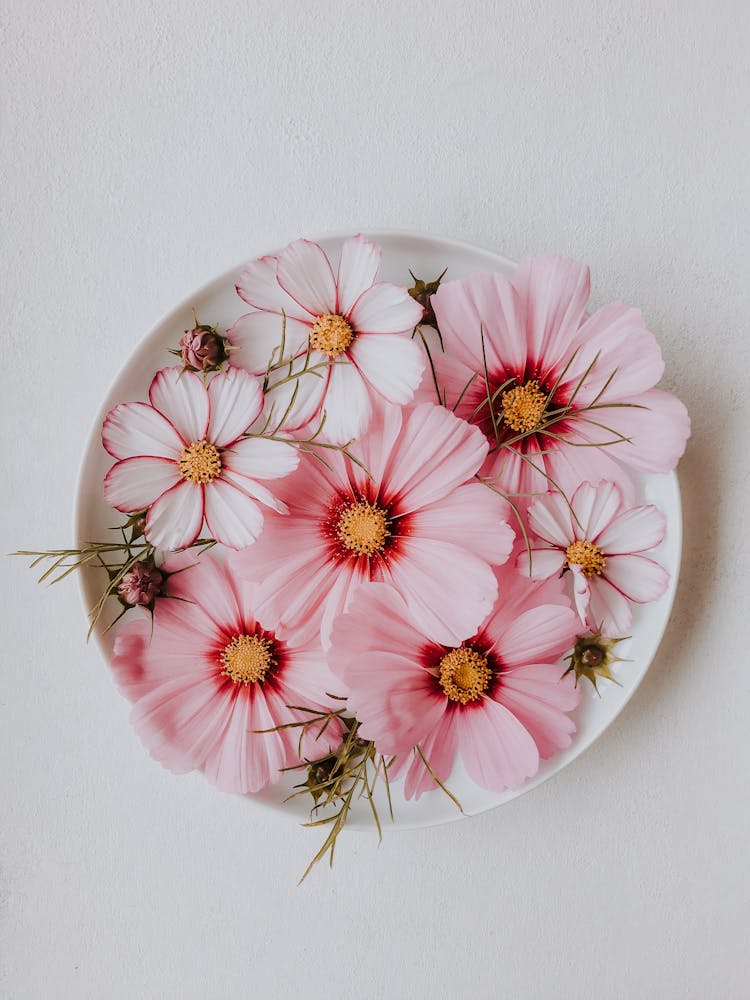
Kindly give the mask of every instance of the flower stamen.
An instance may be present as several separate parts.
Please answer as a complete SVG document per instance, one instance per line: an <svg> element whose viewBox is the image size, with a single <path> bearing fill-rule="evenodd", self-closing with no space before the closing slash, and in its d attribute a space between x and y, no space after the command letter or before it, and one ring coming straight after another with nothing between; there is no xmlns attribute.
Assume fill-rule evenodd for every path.
<svg viewBox="0 0 750 1000"><path fill-rule="evenodd" d="M217 448L205 440L190 443L192 444L182 450L178 463L181 474L186 481L198 484L208 484L220 474L222 466L219 452Z"/></svg>
<svg viewBox="0 0 750 1000"><path fill-rule="evenodd" d="M522 385L517 386L503 393L501 399L503 421L516 432L529 432L539 426L545 409L547 398L540 388L537 380L532 380Z"/></svg>
<svg viewBox="0 0 750 1000"><path fill-rule="evenodd" d="M383 552L390 536L387 513L381 508L362 500L357 502L348 503L341 511L335 526L335 534L343 546L350 551L361 556L371 556Z"/></svg>
<svg viewBox="0 0 750 1000"><path fill-rule="evenodd" d="M236 636L225 646L220 658L223 668L221 672L235 683L246 686L251 683L262 682L268 672L278 663L273 655L273 645L271 640L260 636L243 634Z"/></svg>
<svg viewBox="0 0 750 1000"><path fill-rule="evenodd" d="M568 565L579 565L585 576L590 577L601 575L606 565L606 561L603 550L588 540L577 540L566 549L566 558Z"/></svg>
<svg viewBox="0 0 750 1000"><path fill-rule="evenodd" d="M313 323L309 337L310 348L322 352L332 359L337 357L348 349L354 338L354 332L351 326L343 316L331 313L326 313L317 317Z"/></svg>
<svg viewBox="0 0 750 1000"><path fill-rule="evenodd" d="M470 646L463 646L448 653L440 659L438 679L441 687L449 699L464 705L471 701L478 700L489 687L493 674L486 658Z"/></svg>

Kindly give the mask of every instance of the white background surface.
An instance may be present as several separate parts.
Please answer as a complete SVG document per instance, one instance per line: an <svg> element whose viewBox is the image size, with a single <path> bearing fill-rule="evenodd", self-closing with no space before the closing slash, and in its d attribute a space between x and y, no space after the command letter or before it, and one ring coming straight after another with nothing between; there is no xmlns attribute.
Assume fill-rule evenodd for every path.
<svg viewBox="0 0 750 1000"><path fill-rule="evenodd" d="M749 160L748 123L750 8L743 2L395 3L51 3L5 0L2 98L3 242L2 551L72 542L71 507L81 446L105 389L134 346L166 311L214 273L303 233L396 226L454 235L514 256L550 250L581 257L592 264L595 305L621 297L641 306L665 349L668 385L687 401L695 430L680 472L685 506L685 561L674 616L654 665L628 708L594 748L546 785L492 813L452 826L372 840L357 833L343 838L333 872L321 868L299 889L294 882L317 844L317 835L239 798L220 795L198 776L176 779L150 761L128 728L127 713L95 648L83 645L85 626L74 582L45 591L20 562L5 560L2 692L2 995L14 998L432 997L617 998L745 998L747 994L750 674L747 663L747 535L741 508L748 489Z"/></svg>

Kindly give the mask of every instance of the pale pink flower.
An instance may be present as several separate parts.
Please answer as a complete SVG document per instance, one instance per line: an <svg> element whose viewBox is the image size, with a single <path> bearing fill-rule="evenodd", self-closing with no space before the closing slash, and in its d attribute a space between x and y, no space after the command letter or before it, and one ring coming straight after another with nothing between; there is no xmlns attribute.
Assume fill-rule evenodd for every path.
<svg viewBox="0 0 750 1000"><path fill-rule="evenodd" d="M455 412L481 426L493 446L486 470L506 492L520 495L546 492L552 480L568 493L585 479L611 479L631 491L629 476L619 463L644 472L664 472L675 467L689 435L689 419L684 405L672 395L654 387L665 369L660 349L638 310L619 302L608 305L590 316L585 312L589 296L589 269L583 264L558 257L530 257L521 261L511 281L496 273L479 273L462 280L443 282L431 300L447 354L435 353L439 382L446 390L447 404L452 407L463 393ZM567 406L571 412L549 426L554 414ZM492 416L487 402L488 389L494 400ZM485 383L485 358L489 387Z"/></svg>
<svg viewBox="0 0 750 1000"><path fill-rule="evenodd" d="M536 774L541 760L570 745L575 726L569 715L581 699L572 676L564 677L559 657L574 643L577 621L557 579L539 585L511 571L499 574L500 592L495 608L476 634L460 644L443 644L433 631L416 620L394 588L380 583L365 584L356 592L349 610L334 623L328 664L345 686L349 708L360 722L359 736L374 741L380 754L397 757L388 772L394 777L406 774L404 794L411 799L436 786L419 753L420 749L439 781L447 782L459 753L468 775L477 784L494 792L516 787ZM442 583L445 601L454 597L450 570Z"/></svg>
<svg viewBox="0 0 750 1000"><path fill-rule="evenodd" d="M127 513L148 509L144 536L157 548L175 550L189 546L196 540L205 521L210 537L232 548L246 547L258 537L264 523L260 504L283 513L287 509L261 481L278 479L295 470L300 459L294 446L258 437L242 437L263 409L263 395L258 379L238 367L214 375L206 386L199 375L170 366L157 373L149 390L150 403L135 402L120 404L107 413L101 434L105 449L118 460L104 479L104 497L113 508Z"/></svg>
<svg viewBox="0 0 750 1000"><path fill-rule="evenodd" d="M191 566L183 555L181 570L170 575L170 597L157 601L152 617L129 621L116 635L112 665L117 685L134 705L130 719L151 756L176 774L201 769L210 782L226 792L253 793L280 778L282 768L298 763L299 728L265 733L258 732L310 717L287 707L300 706L325 712L341 707L326 694L336 683L328 669L319 644L301 644L284 640L274 619L257 617L258 586L237 579L231 554L224 565L208 553ZM303 756L323 757L340 742L341 726L333 719L321 736L322 723L312 725L303 743Z"/></svg>
<svg viewBox="0 0 750 1000"><path fill-rule="evenodd" d="M515 534L507 523L505 501L472 478L486 456L487 443L481 432L442 408L428 403L407 411L385 404L379 407L369 431L357 441L355 452L373 478L336 450L324 452L329 469L307 456L296 474L284 481L281 494L290 508L286 518L268 517L262 540L242 554L239 564L250 578L268 582L269 597L265 609L287 627L307 632L320 628L326 646L334 618L347 607L352 591L365 580L387 580L400 592L418 622L443 642L459 642L473 632L492 607L498 587L490 566L507 560Z"/></svg>
<svg viewBox="0 0 750 1000"><path fill-rule="evenodd" d="M582 624L611 637L622 637L629 632L632 619L631 603L644 604L658 599L666 590L670 576L662 566L642 554L660 544L665 534L665 517L654 505L628 507L623 504L621 491L616 484L604 481L595 486L588 482L582 483L573 495L569 505L559 493L551 493L534 501L529 510L529 523L532 531L547 545L531 549L531 575L539 580L569 569L572 576L576 604ZM518 561L519 569L529 571L528 555L522 554Z"/></svg>
<svg viewBox="0 0 750 1000"><path fill-rule="evenodd" d="M408 295L406 287L376 280L382 250L359 234L343 242L336 276L325 252L318 244L302 239L289 244L278 257L266 256L246 265L239 276L236 292L255 310L241 317L226 335L232 346L232 362L258 374L264 373L281 341L282 313L286 318L284 357L294 359L293 372L301 371L309 347L308 365L318 374L305 374L275 389L275 383L289 375L287 368L276 374L269 385L268 402L272 402L277 419L292 405L284 427L293 431L326 413L324 432L330 441L342 444L358 436L367 427L372 411L372 393L400 406L411 401L425 366L424 354L410 336L424 309Z"/></svg>

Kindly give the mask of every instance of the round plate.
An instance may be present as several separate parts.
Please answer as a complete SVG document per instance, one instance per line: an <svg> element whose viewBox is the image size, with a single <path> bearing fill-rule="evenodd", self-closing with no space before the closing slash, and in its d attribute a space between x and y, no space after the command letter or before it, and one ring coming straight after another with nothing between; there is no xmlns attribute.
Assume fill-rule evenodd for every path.
<svg viewBox="0 0 750 1000"><path fill-rule="evenodd" d="M655 603L634 609L632 637L618 646L618 654L627 660L616 667L621 687L602 680L600 698L587 681L583 681L583 700L574 715L578 730L570 747L542 764L537 775L518 789L498 794L480 789L467 778L459 760L447 785L458 798L466 815L476 814L504 803L542 783L575 759L611 724L633 694L652 661L668 621L677 584L681 549L681 504L676 474L642 476L637 482L639 501L657 504L667 516L667 535L655 554L671 575L667 592ZM77 545L106 537L120 516L103 501L102 481L113 460L101 446L100 429L106 412L119 402L145 399L154 372L174 360L166 351L175 348L184 330L190 328L194 308L201 321L226 329L248 309L234 291L240 266L204 286L164 318L140 344L110 387L94 424L83 459L79 480L75 519ZM461 278L477 271L498 271L511 277L515 263L497 254L454 240L405 232L382 231L364 234L383 248L380 279L411 285L409 271L429 281L448 268L447 278ZM462 817L455 805L440 789L423 795L418 802L404 802L397 781L392 786L394 825L386 821L387 807L382 788L379 812L384 830L422 827L447 822ZM282 782L251 798L306 821L311 801L307 795L284 802L294 783L305 776L285 776ZM102 575L95 571L79 574L86 608L93 606L103 587ZM346 828L370 829L375 825L368 803L361 799L353 808ZM106 659L110 658L114 635L101 623L95 631L96 640ZM344 236L333 235L315 240L335 260Z"/></svg>

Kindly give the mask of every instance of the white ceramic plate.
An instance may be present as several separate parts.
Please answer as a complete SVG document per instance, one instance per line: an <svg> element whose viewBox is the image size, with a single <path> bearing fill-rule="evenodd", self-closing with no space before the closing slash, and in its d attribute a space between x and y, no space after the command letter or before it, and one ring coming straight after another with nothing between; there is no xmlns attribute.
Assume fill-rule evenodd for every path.
<svg viewBox="0 0 750 1000"><path fill-rule="evenodd" d="M448 784L469 816L495 807L541 784L581 754L617 717L640 683L656 652L670 614L677 583L681 549L681 504L676 474L643 476L638 483L640 502L654 502L667 516L667 534L656 555L671 575L670 585L660 601L634 610L633 636L618 647L619 655L631 661L619 664L616 672L622 687L603 681L599 698L588 682L583 682L584 697L575 715L578 730L571 747L542 764L537 776L517 790L497 795L474 786L465 775L459 761ZM234 292L239 266L202 288L164 318L143 340L110 387L94 424L83 459L79 480L75 523L78 545L108 537L108 529L117 524L119 515L103 502L102 479L113 461L100 444L100 429L105 414L116 403L147 398L147 390L154 372L175 360L165 352L176 346L184 330L191 326L193 307L202 321L227 328L248 308ZM460 278L476 271L498 271L509 276L514 272L513 262L497 254L455 240L403 232L384 231L365 234L383 247L381 279L410 285L409 270L429 281L448 267L448 278ZM458 819L462 815L440 790L425 794L418 802L404 802L400 795L398 783L393 783L394 827L386 821L383 829L422 827ZM282 804L293 783L292 778L253 797L257 801L303 820L308 818L310 799L304 796ZM80 575L85 607L93 606L103 586L101 576L93 572ZM371 828L374 820L364 799L353 808L348 828ZM107 660L111 655L113 632L104 633L102 624L95 632L97 642ZM336 259L343 237L336 235L317 239L329 255ZM379 815L386 817L384 802Z"/></svg>

